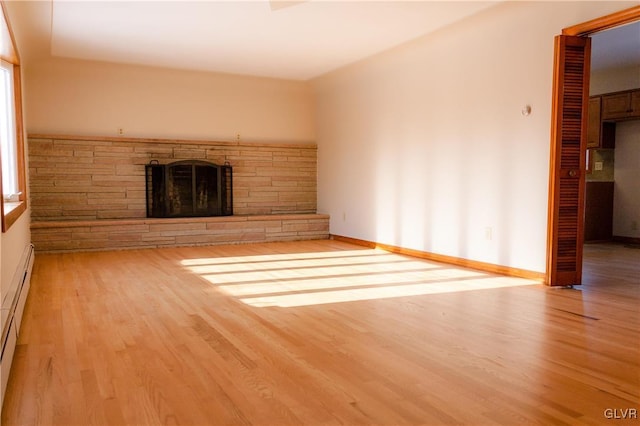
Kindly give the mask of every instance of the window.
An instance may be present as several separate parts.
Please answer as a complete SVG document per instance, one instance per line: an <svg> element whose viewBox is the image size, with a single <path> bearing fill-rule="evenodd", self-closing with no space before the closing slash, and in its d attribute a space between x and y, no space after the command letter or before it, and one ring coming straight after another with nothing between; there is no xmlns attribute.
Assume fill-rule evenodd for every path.
<svg viewBox="0 0 640 426"><path fill-rule="evenodd" d="M0 157L2 200L0 207L2 223L2 231L5 232L20 216L26 209L26 187L23 138L20 73L19 60L13 37L7 18L4 2L0 0L2 11L0 22L0 34L3 40L11 40L11 43L0 43Z"/></svg>
<svg viewBox="0 0 640 426"><path fill-rule="evenodd" d="M17 152L15 132L15 114L13 88L13 65L1 60L0 71L1 98L0 105L0 140L2 141L0 154L2 161L2 183L3 199L5 202L13 200L17 201L16 197L19 193L18 184L18 176L16 151Z"/></svg>

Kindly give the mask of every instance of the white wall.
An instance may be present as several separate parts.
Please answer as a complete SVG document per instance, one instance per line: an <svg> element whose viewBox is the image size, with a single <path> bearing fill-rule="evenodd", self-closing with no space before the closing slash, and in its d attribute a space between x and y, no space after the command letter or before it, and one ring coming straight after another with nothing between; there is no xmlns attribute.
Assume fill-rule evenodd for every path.
<svg viewBox="0 0 640 426"><path fill-rule="evenodd" d="M599 70L591 73L590 88L590 96L625 90L640 87L640 66L630 66L621 68Z"/></svg>
<svg viewBox="0 0 640 426"><path fill-rule="evenodd" d="M614 177L613 235L627 237L640 238L640 119L635 121L621 122L616 124L616 139Z"/></svg>
<svg viewBox="0 0 640 426"><path fill-rule="evenodd" d="M192 139L235 140L238 133L244 141L304 142L315 141L313 93L309 83L304 82L149 67L55 58L50 55L51 5L48 1L10 2L15 15L14 30L28 48L21 52L21 57L27 60L25 78L28 89L26 104L29 118L27 129L29 133L51 133L71 135L117 136L117 129L122 128L127 136Z"/></svg>
<svg viewBox="0 0 640 426"><path fill-rule="evenodd" d="M511 2L502 4L433 34L315 80L319 174L319 211L331 214L331 233L442 254L540 272L545 271L553 47L553 37L566 27L638 4L603 2ZM532 114L525 118L520 112L526 104L532 105Z"/></svg>
<svg viewBox="0 0 640 426"><path fill-rule="evenodd" d="M76 135L117 136L117 128L122 128L127 136L192 139L235 140L238 133L244 141L307 142L315 140L313 116L313 95L310 84L303 82L128 65L57 58L47 58L34 63L27 68L26 81L30 91L26 99L29 118L27 129L29 133Z"/></svg>

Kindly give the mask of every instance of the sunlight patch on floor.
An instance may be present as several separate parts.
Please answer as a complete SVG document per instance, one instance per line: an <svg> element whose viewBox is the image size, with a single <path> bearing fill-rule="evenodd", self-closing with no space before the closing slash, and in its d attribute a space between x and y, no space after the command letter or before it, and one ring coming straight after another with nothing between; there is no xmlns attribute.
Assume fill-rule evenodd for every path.
<svg viewBox="0 0 640 426"><path fill-rule="evenodd" d="M453 280L447 277L447 274L438 274L428 278L424 277L424 273L409 272L411 273L394 272L378 273L373 272L369 273L364 272L360 274L345 273L343 277L337 276L324 277L320 275L308 275L303 277L280 279L274 279L270 281L263 281L244 284L231 284L227 281L222 281L203 276L219 289L233 296L242 296L285 293L318 291L330 289L367 287L378 286L395 286L438 282L442 283ZM484 277L484 274L465 271L465 273L456 275L453 279L458 280L469 279L469 277Z"/></svg>
<svg viewBox="0 0 640 426"><path fill-rule="evenodd" d="M428 282L417 284L395 286L388 286L307 293L280 295L274 295L246 298L240 298L243 302L256 307L268 307L272 306L285 307L295 307L324 304L404 297L469 291L539 284L535 282L522 280L515 282L511 279L506 280L494 277L485 277L468 281L446 282Z"/></svg>
<svg viewBox="0 0 640 426"><path fill-rule="evenodd" d="M288 261L304 259L320 259L325 258L330 259L334 258L367 257L377 256L390 257L395 257L391 253L378 249L361 249L359 250L348 250L321 252L287 253L281 253L265 255L227 256L208 258L185 259L180 262L184 266L213 265L227 264L250 263L282 261Z"/></svg>
<svg viewBox="0 0 640 426"><path fill-rule="evenodd" d="M290 307L447 293L539 284L535 281L492 275L478 271L450 266L390 253L378 249L340 251L238 256L213 258L186 259L182 261L183 267L213 284L212 291L221 291L249 305L259 307Z"/></svg>

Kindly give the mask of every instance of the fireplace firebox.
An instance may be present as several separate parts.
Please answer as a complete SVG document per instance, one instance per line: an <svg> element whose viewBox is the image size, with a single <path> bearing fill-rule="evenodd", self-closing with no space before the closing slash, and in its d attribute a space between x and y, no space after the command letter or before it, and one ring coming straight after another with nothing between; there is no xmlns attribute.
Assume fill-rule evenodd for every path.
<svg viewBox="0 0 640 426"><path fill-rule="evenodd" d="M220 165L198 160L184 160L162 165L157 160L153 160L145 166L146 186L147 217L165 218L170 217L189 217L228 216L233 214L232 185L232 167L227 163Z"/></svg>

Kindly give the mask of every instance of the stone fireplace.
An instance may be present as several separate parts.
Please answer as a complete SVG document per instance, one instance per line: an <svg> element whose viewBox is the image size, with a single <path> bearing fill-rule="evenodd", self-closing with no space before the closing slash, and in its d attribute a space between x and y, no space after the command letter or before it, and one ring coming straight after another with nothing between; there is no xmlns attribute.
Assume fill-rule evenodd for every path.
<svg viewBox="0 0 640 426"><path fill-rule="evenodd" d="M185 160L162 165L156 160L152 160L145 168L147 217L161 218L186 217L229 216L233 214L232 183L232 168L228 163L221 165L199 160Z"/></svg>
<svg viewBox="0 0 640 426"><path fill-rule="evenodd" d="M42 135L30 135L28 146L31 219L31 239L38 252L52 252L102 250L325 239L329 237L329 215L316 213L317 179L317 146L312 143L264 143L110 137ZM176 190L183 194L169 204L173 210L164 205ZM169 194L167 180L171 174L174 178L173 188ZM220 216L195 217L201 214L216 214ZM173 165L188 166L170 171ZM230 163L234 167L232 183ZM203 176L208 183L200 186Z"/></svg>

